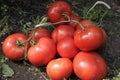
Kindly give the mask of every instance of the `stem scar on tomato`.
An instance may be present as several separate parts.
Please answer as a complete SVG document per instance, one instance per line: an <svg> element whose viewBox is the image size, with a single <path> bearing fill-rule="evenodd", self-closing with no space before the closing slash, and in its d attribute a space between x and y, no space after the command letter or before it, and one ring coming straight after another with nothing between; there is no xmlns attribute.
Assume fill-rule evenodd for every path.
<svg viewBox="0 0 120 80"><path fill-rule="evenodd" d="M23 42L22 42L18 40L17 39L16 44L18 47L22 47L24 45Z"/></svg>

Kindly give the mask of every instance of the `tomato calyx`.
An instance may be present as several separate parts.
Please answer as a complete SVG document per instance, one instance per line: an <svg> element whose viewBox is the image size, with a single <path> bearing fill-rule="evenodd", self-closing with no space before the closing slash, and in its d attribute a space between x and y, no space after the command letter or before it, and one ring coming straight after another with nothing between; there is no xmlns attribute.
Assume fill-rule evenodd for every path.
<svg viewBox="0 0 120 80"><path fill-rule="evenodd" d="M18 40L17 39L16 44L19 48L20 47L24 46L24 43Z"/></svg>

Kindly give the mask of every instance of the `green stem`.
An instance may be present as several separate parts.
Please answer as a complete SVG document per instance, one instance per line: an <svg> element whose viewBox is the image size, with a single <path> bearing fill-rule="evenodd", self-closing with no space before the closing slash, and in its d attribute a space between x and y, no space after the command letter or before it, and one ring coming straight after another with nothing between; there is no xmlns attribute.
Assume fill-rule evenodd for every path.
<svg viewBox="0 0 120 80"><path fill-rule="evenodd" d="M39 24L35 25L35 28L47 26L58 25L56 24L67 23L71 21L68 20L64 20L66 21L62 21L54 23L50 23L50 22Z"/></svg>
<svg viewBox="0 0 120 80"><path fill-rule="evenodd" d="M42 27L55 25L63 23L67 23L71 21L69 16L67 14L63 13L62 15L68 18L67 20L61 21L55 23L45 22L47 21L47 17L44 17L42 20L42 22L36 25L35 24L35 28Z"/></svg>
<svg viewBox="0 0 120 80"><path fill-rule="evenodd" d="M111 8L106 2L100 1L98 1L88 10L87 15L88 15L91 10L95 8L95 6L99 4L103 4L105 6L109 9L111 9Z"/></svg>
<svg viewBox="0 0 120 80"><path fill-rule="evenodd" d="M106 11L105 12L100 19L98 26L101 26L102 25L102 21L105 16L108 12L108 10Z"/></svg>
<svg viewBox="0 0 120 80"><path fill-rule="evenodd" d="M81 23L75 20L70 20L73 22L77 23L79 25L80 25L80 26L82 29L83 32L85 29L83 25L82 24L79 24Z"/></svg>
<svg viewBox="0 0 120 80"><path fill-rule="evenodd" d="M43 18L39 24L41 24L47 22L48 18L47 17L43 17Z"/></svg>
<svg viewBox="0 0 120 80"><path fill-rule="evenodd" d="M81 23L75 20L71 20L69 16L67 16L68 18L68 20L61 21L54 23L47 22L45 23L40 24L42 23L35 25L35 28L47 26L50 26L59 24L63 23L67 23L71 22L71 21L76 23L80 25L82 29L83 32L84 30L84 28L82 24L79 24Z"/></svg>

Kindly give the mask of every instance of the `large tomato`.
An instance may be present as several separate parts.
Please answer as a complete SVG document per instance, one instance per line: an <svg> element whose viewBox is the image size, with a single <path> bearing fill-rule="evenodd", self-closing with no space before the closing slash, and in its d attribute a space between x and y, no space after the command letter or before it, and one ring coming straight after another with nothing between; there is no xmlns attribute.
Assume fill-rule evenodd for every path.
<svg viewBox="0 0 120 80"><path fill-rule="evenodd" d="M69 77L71 75L73 68L73 66L71 60L67 58L59 58L57 59L51 60L48 64L46 68L46 71L49 77L53 80L64 80L64 79Z"/></svg>
<svg viewBox="0 0 120 80"><path fill-rule="evenodd" d="M49 8L48 11L48 16L49 20L53 23L61 21L66 20L67 17L64 15L70 16L70 15L72 12L70 5L66 2L64 1L57 1L53 3L52 3Z"/></svg>
<svg viewBox="0 0 120 80"><path fill-rule="evenodd" d="M75 46L73 38L70 37L66 37L64 38L59 41L58 40L57 49L58 53L61 57L70 58L74 58L74 56L78 53L79 49Z"/></svg>
<svg viewBox="0 0 120 80"><path fill-rule="evenodd" d="M59 25L58 27L53 30L52 35L53 40L56 42L62 39L62 38L69 37L73 37L74 32L74 28L69 25Z"/></svg>
<svg viewBox="0 0 120 80"><path fill-rule="evenodd" d="M27 43L23 44L21 43L28 39L29 38L25 35L21 33L15 33L10 35L4 40L2 47L3 52L5 55L7 57L12 60L17 61L18 61L24 58L24 55L27 49Z"/></svg>
<svg viewBox="0 0 120 80"><path fill-rule="evenodd" d="M38 42L41 37L49 37L50 39L51 35L50 33L47 29L41 28L37 28L36 31L35 30L34 30L31 31L29 35L30 36L32 36L34 32L34 31L35 31L34 38L34 41L37 42Z"/></svg>
<svg viewBox="0 0 120 80"><path fill-rule="evenodd" d="M105 61L98 53L94 52L79 52L75 57L73 61L73 67L74 71L77 76L78 77L83 80L101 80L106 76L107 72L107 66Z"/></svg>
<svg viewBox="0 0 120 80"><path fill-rule="evenodd" d="M95 27L92 26L85 29L85 31L77 30L76 31L78 32L75 32L74 37L74 41L76 46L81 50L85 51L89 51L97 49L103 44L103 34L102 30L98 27L94 26Z"/></svg>
<svg viewBox="0 0 120 80"><path fill-rule="evenodd" d="M51 39L47 37L44 37L40 38L39 42L35 45L29 48L28 53L28 59L33 65L37 66L41 66L45 65L51 60L55 57L56 53L56 46L55 42Z"/></svg>

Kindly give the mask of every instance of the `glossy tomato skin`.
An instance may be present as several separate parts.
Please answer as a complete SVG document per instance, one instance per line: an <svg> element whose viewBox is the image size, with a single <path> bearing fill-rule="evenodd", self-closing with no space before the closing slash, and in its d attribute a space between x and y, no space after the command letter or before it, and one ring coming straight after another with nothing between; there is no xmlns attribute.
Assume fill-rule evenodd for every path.
<svg viewBox="0 0 120 80"><path fill-rule="evenodd" d="M46 68L46 71L49 77L53 80L64 80L64 78L68 78L72 73L73 69L73 66L71 60L67 58L56 58L58 59L51 60L48 64Z"/></svg>
<svg viewBox="0 0 120 80"><path fill-rule="evenodd" d="M34 30L31 31L29 35L30 36L32 36L34 32L34 31L35 31L34 39L35 42L38 42L41 37L49 37L50 39L51 35L50 33L47 29L43 28L37 28L36 31L35 30Z"/></svg>
<svg viewBox="0 0 120 80"><path fill-rule="evenodd" d="M75 44L80 50L87 51L91 51L99 48L103 42L103 33L101 29L99 27L95 26L92 26L85 29L85 31L77 30L75 31L78 31L74 33L74 40Z"/></svg>
<svg viewBox="0 0 120 80"><path fill-rule="evenodd" d="M84 28L86 28L90 26L95 26L94 22L90 20L84 19L86 20L81 20L80 23ZM81 26L78 24L76 27L76 29L78 29L82 30Z"/></svg>
<svg viewBox="0 0 120 80"><path fill-rule="evenodd" d="M24 55L27 49L27 45L26 47L27 43L22 46L18 46L17 43L18 42L16 41L23 42L28 39L28 37L22 33L15 33L10 35L4 40L2 47L3 52L5 56L12 60L17 61L18 61L24 58Z"/></svg>
<svg viewBox="0 0 120 80"><path fill-rule="evenodd" d="M79 16L73 13L70 15L70 19L72 20L76 20L74 21L80 22L81 20ZM76 28L76 27L78 23L71 21L72 22L68 23L69 25L75 28Z"/></svg>
<svg viewBox="0 0 120 80"><path fill-rule="evenodd" d="M53 3L52 3L49 8L48 11L48 19L53 23L61 21L66 20L67 17L63 16L63 14L66 14L67 16L71 16L70 15L72 12L70 5L66 2L64 1L57 1Z"/></svg>
<svg viewBox="0 0 120 80"><path fill-rule="evenodd" d="M75 29L74 31L74 28L69 25L59 25L58 27L53 30L52 35L52 39L56 42L57 42L63 38L68 37L73 37Z"/></svg>
<svg viewBox="0 0 120 80"><path fill-rule="evenodd" d="M82 80L101 80L106 76L107 72L107 66L105 61L98 53L94 52L79 52L75 57L73 61L73 68L76 75L78 77Z"/></svg>
<svg viewBox="0 0 120 80"><path fill-rule="evenodd" d="M58 53L61 57L66 58L70 58L70 59L74 58L74 56L78 53L79 49L75 46L73 38L69 37L66 37L64 38L59 41L58 40L57 49Z"/></svg>
<svg viewBox="0 0 120 80"><path fill-rule="evenodd" d="M28 59L33 65L37 66L41 66L45 65L51 60L55 57L56 53L56 46L55 42L51 39L47 37L42 37L37 44L29 48L28 53Z"/></svg>

